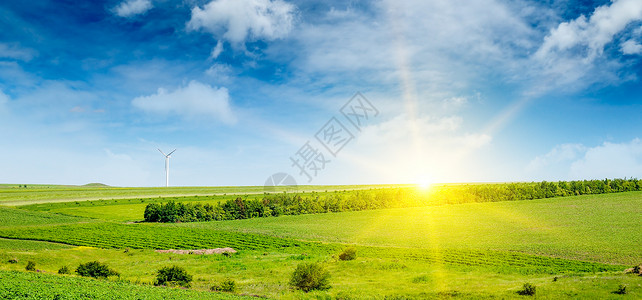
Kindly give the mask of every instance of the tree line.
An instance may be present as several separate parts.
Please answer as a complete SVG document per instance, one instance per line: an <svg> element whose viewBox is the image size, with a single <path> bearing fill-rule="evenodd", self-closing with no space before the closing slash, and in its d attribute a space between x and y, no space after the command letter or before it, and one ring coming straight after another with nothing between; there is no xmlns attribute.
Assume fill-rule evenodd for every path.
<svg viewBox="0 0 642 300"><path fill-rule="evenodd" d="M153 203L147 205L144 214L145 222L187 222L244 219L277 216L352 211L463 203L526 200L579 195L598 194L642 190L642 180L634 179L605 179L600 180L518 183L484 184L464 184L435 186L426 191L411 187L402 187L347 191L338 191L321 193L315 192L303 194L293 193L271 194L267 193L253 199L247 197L239 197L214 204L168 202L163 204Z"/></svg>

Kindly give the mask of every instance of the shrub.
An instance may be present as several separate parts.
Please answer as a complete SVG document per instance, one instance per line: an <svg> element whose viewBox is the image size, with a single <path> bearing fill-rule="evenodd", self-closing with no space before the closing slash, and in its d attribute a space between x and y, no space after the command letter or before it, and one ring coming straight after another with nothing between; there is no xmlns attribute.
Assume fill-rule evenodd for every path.
<svg viewBox="0 0 642 300"><path fill-rule="evenodd" d="M356 259L356 248L352 247L351 247L344 249L344 251L339 255L339 259L343 261L347 261Z"/></svg>
<svg viewBox="0 0 642 300"><path fill-rule="evenodd" d="M522 289L516 292L520 295L524 295L531 296L535 295L536 291L536 287L533 285L529 283L525 283Z"/></svg>
<svg viewBox="0 0 642 300"><path fill-rule="evenodd" d="M185 287L189 287L192 280L192 276L187 273L183 268L176 266L170 267L163 267L157 271L157 277L154 283L155 286L164 285L172 286L175 285Z"/></svg>
<svg viewBox="0 0 642 300"><path fill-rule="evenodd" d="M28 261L26 267L24 268L28 271L35 271L35 262L31 261Z"/></svg>
<svg viewBox="0 0 642 300"><path fill-rule="evenodd" d="M14 264L18 263L18 260L15 258L11 258L13 259L9 259L8 262L9 263Z"/></svg>
<svg viewBox="0 0 642 300"><path fill-rule="evenodd" d="M71 273L68 267L66 266L61 267L58 271L58 274L69 274Z"/></svg>
<svg viewBox="0 0 642 300"><path fill-rule="evenodd" d="M211 289L213 291L229 292L232 293L236 291L236 283L233 279L228 279L217 285L212 286Z"/></svg>
<svg viewBox="0 0 642 300"><path fill-rule="evenodd" d="M97 261L92 261L94 262L89 262L84 264L80 264L75 271L77 273L81 276L87 277L100 278L106 278L110 276L119 276L119 273L111 269L105 264L103 264Z"/></svg>
<svg viewBox="0 0 642 300"><path fill-rule="evenodd" d="M615 291L613 293L622 295L627 294L627 289L626 285L620 284L622 285L619 285L618 289Z"/></svg>
<svg viewBox="0 0 642 300"><path fill-rule="evenodd" d="M296 288L307 292L314 290L326 290L330 288L329 281L330 275L328 271L326 271L320 263L303 263L298 265L292 275L290 282L291 285Z"/></svg>

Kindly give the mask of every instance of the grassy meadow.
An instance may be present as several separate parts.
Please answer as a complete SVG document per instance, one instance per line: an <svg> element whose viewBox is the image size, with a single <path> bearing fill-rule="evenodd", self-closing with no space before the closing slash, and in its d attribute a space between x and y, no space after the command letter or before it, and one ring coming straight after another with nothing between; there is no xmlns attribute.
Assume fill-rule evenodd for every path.
<svg viewBox="0 0 642 300"><path fill-rule="evenodd" d="M87 297L122 299L136 299L144 295L148 299L231 299L254 296L282 299L491 299L524 299L516 293L526 282L537 286L536 299L633 299L642 297L642 277L624 273L625 269L642 263L642 233L642 192L632 192L564 197L531 200L439 205L221 221L185 223L141 223L147 203L169 201L215 203L229 199L235 194L251 194L260 188L210 188L134 189L119 194L119 188L83 187L28 187L19 192L21 198L12 198L3 193L17 188L6 185L0 188L0 200L9 206L0 206L0 297L20 299L67 297L71 299ZM306 293L292 288L288 283L293 270L302 262L319 262L331 273L330 290ZM118 279L98 280L55 274L62 265L74 269L78 264L95 260L103 262L122 274ZM179 265L195 277L190 290L151 286L159 267ZM156 249L200 249L230 247L239 251L231 255L208 255L157 253ZM209 291L210 287L230 278L236 282L238 290L234 294ZM357 249L357 259L346 262L337 258L348 246ZM305 188L322 192L374 187L370 186L325 187ZM93 193L95 189L107 189L107 193L91 201L79 201ZM39 272L25 272L26 261L34 261ZM628 292L625 296L612 293L624 284ZM61 292L70 287L78 287L69 296ZM30 188L36 195L28 196Z"/></svg>

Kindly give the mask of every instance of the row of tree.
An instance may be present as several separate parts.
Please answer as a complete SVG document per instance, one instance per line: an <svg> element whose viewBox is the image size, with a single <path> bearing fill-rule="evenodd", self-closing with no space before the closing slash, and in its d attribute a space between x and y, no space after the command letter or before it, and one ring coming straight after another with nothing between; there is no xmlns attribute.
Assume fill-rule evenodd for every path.
<svg viewBox="0 0 642 300"><path fill-rule="evenodd" d="M152 203L147 205L144 214L145 222L186 222L245 219L261 217L350 211L462 203L525 200L589 194L596 194L642 190L642 180L632 179L597 180L519 183L485 184L467 184L434 186L426 192L413 187L403 187L348 191L338 191L322 193L315 192L303 194L290 193L276 194L265 194L253 199L239 197L214 204L168 202L164 204Z"/></svg>

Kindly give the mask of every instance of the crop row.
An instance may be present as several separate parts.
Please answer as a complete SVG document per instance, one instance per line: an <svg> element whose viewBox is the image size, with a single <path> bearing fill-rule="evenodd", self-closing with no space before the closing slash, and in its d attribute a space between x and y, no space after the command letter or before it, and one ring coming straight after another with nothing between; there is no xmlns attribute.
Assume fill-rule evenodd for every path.
<svg viewBox="0 0 642 300"><path fill-rule="evenodd" d="M125 282L113 282L101 280L95 280L79 277L27 272L5 271L0 271L0 299L249 299L245 297L216 293L179 289L173 289L136 285Z"/></svg>
<svg viewBox="0 0 642 300"><path fill-rule="evenodd" d="M9 226L41 225L54 224L74 223L80 221L84 221L85 219L77 217L54 214L43 212L36 212L8 207L0 207L0 227Z"/></svg>
<svg viewBox="0 0 642 300"><path fill-rule="evenodd" d="M623 270L623 266L573 260L543 256L539 256L512 252L489 250L447 249L434 250L430 249L402 248L389 248L365 247L362 251L363 255L378 257L393 258L399 260L417 260L450 265L491 268L495 269L499 272L530 274L553 274L575 272L581 272L583 273L590 272L618 271Z"/></svg>
<svg viewBox="0 0 642 300"><path fill-rule="evenodd" d="M256 250L303 246L307 243L292 240L247 233L235 233L213 230L186 228L171 226L163 226L155 224L129 224L107 223L88 223L86 224L64 225L41 227L30 227L0 230L0 237L49 241L81 246L89 246L101 248L165 249L197 249L230 247L240 250Z"/></svg>
<svg viewBox="0 0 642 300"><path fill-rule="evenodd" d="M49 241L81 246L90 246L100 248L167 249L200 249L230 247L239 250L251 250L290 249L296 251L316 251L328 253L334 252L342 246L334 244L321 244L247 233L239 233L208 229L203 229L164 224L125 224L105 222L41 227L26 227L7 229L0 229L0 237ZM529 274L553 274L573 272L595 272L624 270L623 266L611 265L511 252L490 250L444 249L393 248L381 247L359 247L359 255L364 257L393 259L401 261L413 260L457 266L480 267L493 269L499 272Z"/></svg>

